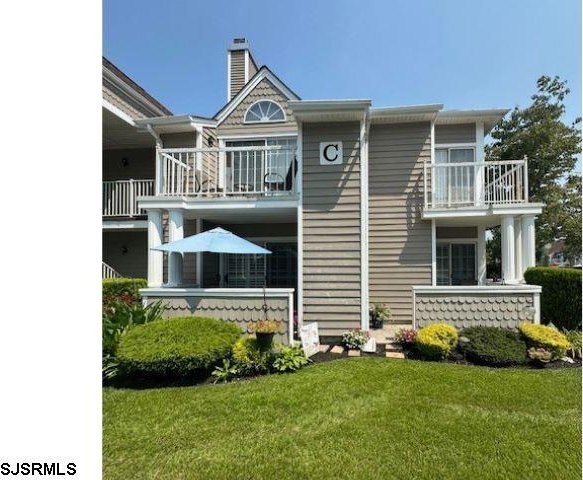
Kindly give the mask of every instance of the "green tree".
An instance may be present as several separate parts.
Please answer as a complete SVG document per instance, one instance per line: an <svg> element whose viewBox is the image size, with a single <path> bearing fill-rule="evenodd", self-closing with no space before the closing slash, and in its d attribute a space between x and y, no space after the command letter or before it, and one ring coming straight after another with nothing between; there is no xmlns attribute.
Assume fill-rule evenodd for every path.
<svg viewBox="0 0 583 480"><path fill-rule="evenodd" d="M538 92L531 97L532 103L526 108L515 107L507 118L501 121L491 132L492 142L486 146L486 160L503 160L528 158L529 198L530 202L544 202L546 206L536 222L537 251L540 253L544 245L558 238L564 238L567 250L571 252L580 252L581 248L581 181L580 176L572 174L581 146L580 117L569 125L562 120L565 110L564 99L570 92L565 82L557 76L553 77L543 76L537 80ZM493 248L500 244L495 238L499 233L499 229L493 231L494 239Z"/></svg>

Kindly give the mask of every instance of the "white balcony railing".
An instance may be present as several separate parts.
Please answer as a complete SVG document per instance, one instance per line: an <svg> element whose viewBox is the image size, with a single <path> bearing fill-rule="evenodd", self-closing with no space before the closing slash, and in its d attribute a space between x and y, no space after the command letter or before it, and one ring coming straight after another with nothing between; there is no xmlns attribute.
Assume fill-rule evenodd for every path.
<svg viewBox="0 0 583 480"><path fill-rule="evenodd" d="M117 278L121 278L122 276L114 269L106 263L102 261L102 279Z"/></svg>
<svg viewBox="0 0 583 480"><path fill-rule="evenodd" d="M282 146L259 146L255 147L199 148L171 148L159 150L157 162L157 194L164 196L191 196L212 197L292 195L296 192L296 175L297 169L296 150Z"/></svg>
<svg viewBox="0 0 583 480"><path fill-rule="evenodd" d="M446 163L424 164L424 198L425 208L453 208L467 206L475 206L496 205L524 203L528 202L528 182L527 159L521 160L495 161L491 162Z"/></svg>
<svg viewBox="0 0 583 480"><path fill-rule="evenodd" d="M105 217L112 217L127 216L131 217L139 215L145 215L145 211L138 208L137 199L138 196L150 196L154 194L154 180L150 179L146 180L132 180L102 181L102 215Z"/></svg>

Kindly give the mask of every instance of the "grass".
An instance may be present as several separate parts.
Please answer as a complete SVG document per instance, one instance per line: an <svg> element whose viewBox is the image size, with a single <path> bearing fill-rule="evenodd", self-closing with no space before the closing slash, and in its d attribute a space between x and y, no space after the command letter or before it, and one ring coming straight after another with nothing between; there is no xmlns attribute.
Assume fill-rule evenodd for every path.
<svg viewBox="0 0 583 480"><path fill-rule="evenodd" d="M103 469L105 479L413 479L522 479L581 479L581 369L547 370L495 369L413 361L390 361L380 358L359 358L313 365L295 374L277 375L232 384L146 390L104 389Z"/></svg>

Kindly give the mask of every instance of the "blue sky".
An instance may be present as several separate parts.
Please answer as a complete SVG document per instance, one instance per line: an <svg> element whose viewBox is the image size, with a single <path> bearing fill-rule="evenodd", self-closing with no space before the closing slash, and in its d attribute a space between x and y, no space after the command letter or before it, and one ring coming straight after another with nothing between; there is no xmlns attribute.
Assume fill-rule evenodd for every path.
<svg viewBox="0 0 583 480"><path fill-rule="evenodd" d="M473 108L510 107L527 104L536 87L536 79L543 74L560 76L568 81L572 92L567 101L567 120L581 115L581 4L579 0L490 0L482 2L455 0L382 1L314 0L267 1L263 0L229 1L136 1L104 0L103 54L177 114L186 113L211 116L226 102L226 49L233 37L247 37L258 64L265 64L304 99L333 98L371 98L374 106L444 103L446 108Z"/></svg>

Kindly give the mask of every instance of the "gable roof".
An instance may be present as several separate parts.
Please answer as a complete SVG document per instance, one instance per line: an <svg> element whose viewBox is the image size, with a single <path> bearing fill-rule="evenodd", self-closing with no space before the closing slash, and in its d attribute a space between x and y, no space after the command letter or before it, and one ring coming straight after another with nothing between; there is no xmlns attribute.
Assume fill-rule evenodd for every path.
<svg viewBox="0 0 583 480"><path fill-rule="evenodd" d="M217 121L217 125L220 125L235 109L253 90L262 80L267 79L289 100L300 100L300 97L288 87L266 66L262 66L259 70L239 92L212 117Z"/></svg>
<svg viewBox="0 0 583 480"><path fill-rule="evenodd" d="M151 95L144 89L106 58L102 56L102 71L103 79L111 82L121 89L135 101L139 103L146 112L153 116L172 115L172 112L165 106Z"/></svg>

